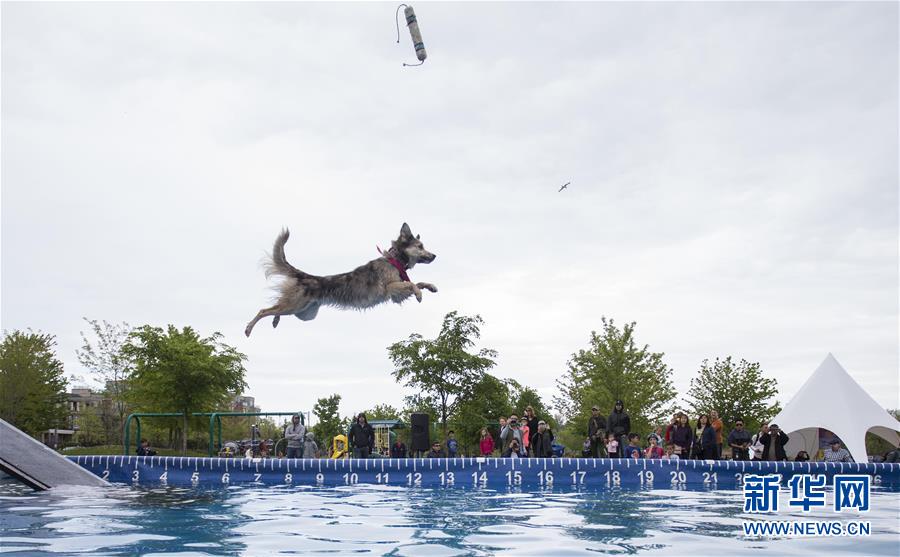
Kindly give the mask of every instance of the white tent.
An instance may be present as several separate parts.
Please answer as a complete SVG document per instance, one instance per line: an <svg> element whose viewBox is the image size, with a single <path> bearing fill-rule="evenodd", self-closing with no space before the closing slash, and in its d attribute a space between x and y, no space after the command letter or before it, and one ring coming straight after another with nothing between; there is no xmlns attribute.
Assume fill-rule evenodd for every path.
<svg viewBox="0 0 900 557"><path fill-rule="evenodd" d="M900 422L892 416L867 393L860 386L837 361L830 353L784 408L770 423L777 424L790 438L786 448L787 456L792 459L801 450L805 450L813 457L819 449L818 428L828 429L842 440L856 462L866 462L865 436L868 431L885 439L895 446L900 446Z"/></svg>

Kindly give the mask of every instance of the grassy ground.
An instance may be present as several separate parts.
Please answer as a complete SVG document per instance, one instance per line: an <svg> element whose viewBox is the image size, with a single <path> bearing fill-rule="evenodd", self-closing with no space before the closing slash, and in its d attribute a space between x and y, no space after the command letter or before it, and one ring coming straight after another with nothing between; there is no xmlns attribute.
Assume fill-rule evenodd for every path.
<svg viewBox="0 0 900 557"><path fill-rule="evenodd" d="M123 447L120 445L100 445L102 446L82 447L70 447L60 452L65 456L86 455L123 455ZM154 448L157 452L157 456L189 456L204 457L208 456L207 451L202 451L189 449L186 454L182 455L180 449ZM133 447L130 454L134 454Z"/></svg>

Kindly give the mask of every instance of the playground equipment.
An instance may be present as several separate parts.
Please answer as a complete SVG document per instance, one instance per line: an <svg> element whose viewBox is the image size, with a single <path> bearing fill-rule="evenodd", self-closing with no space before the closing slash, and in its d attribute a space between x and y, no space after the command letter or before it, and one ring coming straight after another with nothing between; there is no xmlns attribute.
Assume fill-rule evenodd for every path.
<svg viewBox="0 0 900 557"><path fill-rule="evenodd" d="M213 412L211 413L190 413L194 417L209 417L209 437L208 456L212 457L217 455L222 446L222 430L221 417L289 416L298 415L305 426L305 418L303 412ZM139 446L141 437L141 417L183 417L182 413L132 413L126 419L124 429L123 455L129 455L131 424L133 419L136 425L135 450Z"/></svg>
<svg viewBox="0 0 900 557"><path fill-rule="evenodd" d="M396 438L395 429L402 429L406 428L406 424L400 420L373 420L368 422L373 429L375 438L374 453L377 455L386 456L390 456L390 448Z"/></svg>

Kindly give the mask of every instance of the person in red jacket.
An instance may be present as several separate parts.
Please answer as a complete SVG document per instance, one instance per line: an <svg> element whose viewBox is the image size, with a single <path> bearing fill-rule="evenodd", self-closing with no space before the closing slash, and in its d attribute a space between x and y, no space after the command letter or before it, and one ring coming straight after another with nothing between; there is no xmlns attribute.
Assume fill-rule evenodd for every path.
<svg viewBox="0 0 900 557"><path fill-rule="evenodd" d="M486 427L481 430L481 434L480 447L481 455L486 457L493 455L494 445L494 441L490 433Z"/></svg>

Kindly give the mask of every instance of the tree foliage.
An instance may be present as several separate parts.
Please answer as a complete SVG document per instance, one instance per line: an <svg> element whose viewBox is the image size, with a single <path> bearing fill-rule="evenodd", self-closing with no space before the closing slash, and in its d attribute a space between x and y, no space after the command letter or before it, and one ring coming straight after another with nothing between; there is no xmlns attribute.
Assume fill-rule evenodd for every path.
<svg viewBox="0 0 900 557"><path fill-rule="evenodd" d="M63 365L55 355L55 337L50 334L16 331L5 333L0 349L0 417L25 432L35 437L48 429L67 427L66 389L67 382L63 374Z"/></svg>
<svg viewBox="0 0 900 557"><path fill-rule="evenodd" d="M158 412L177 412L183 415L182 451L186 453L188 424L190 413L223 409L231 397L242 392L246 388L244 363L246 356L221 341L222 336L219 332L203 339L189 326L180 330L171 324L165 329L146 325L133 331L122 349L124 354L134 365L129 377L129 399L134 409Z"/></svg>
<svg viewBox="0 0 900 557"><path fill-rule="evenodd" d="M323 450L323 454L330 453L330 449L333 437L342 433L345 429L344 424L339 415L339 407L341 399L341 394L334 394L329 397L319 398L314 406L312 411L316 418L316 425L312 428L318 444Z"/></svg>
<svg viewBox="0 0 900 557"><path fill-rule="evenodd" d="M478 446L481 428L488 426L495 439L500 435L495 425L500 416L507 416L514 411L510 403L511 398L509 387L506 381L501 380L486 372L461 399L457 405L450 422L460 444L466 452L475 452L471 449Z"/></svg>
<svg viewBox="0 0 900 557"><path fill-rule="evenodd" d="M435 339L429 340L414 332L407 340L396 343L387 348L395 369L392 374L396 380L426 396L432 396L436 402L443 431L446 436L448 419L455 408L461 394L472 388L482 377L484 373L495 365L496 351L483 349L476 353L468 352L480 337L480 326L484 323L480 316L463 316L454 311L446 315L440 332Z"/></svg>
<svg viewBox="0 0 900 557"><path fill-rule="evenodd" d="M691 380L691 385L687 394L688 402L695 415L715 410L723 421L725 434L730 431L736 419L743 419L747 431L756 432L762 423L766 422L781 410L780 404L772 399L778 394L776 379L765 377L759 363L742 359L736 364L730 355L724 359L717 358L711 365L707 359L702 362L698 375Z"/></svg>
<svg viewBox="0 0 900 557"><path fill-rule="evenodd" d="M389 404L377 404L372 409L364 411L365 414L368 421L379 420L401 420L401 412Z"/></svg>
<svg viewBox="0 0 900 557"><path fill-rule="evenodd" d="M118 441L127 413L126 399L127 379L133 366L124 350L133 329L128 323L112 324L106 321L83 319L90 327L93 340L81 330L82 347L76 350L76 355L80 364L86 368L95 380L103 385L107 396L111 402L113 414L117 417L117 423L110 430L116 436L107 440L111 442Z"/></svg>
<svg viewBox="0 0 900 557"><path fill-rule="evenodd" d="M535 416L546 421L551 428L556 428L558 425L548 406L544 403L537 391L531 387L523 385L514 380L508 380L511 392L512 406L511 413L515 413L520 416L523 416L527 407L531 406L535 412Z"/></svg>
<svg viewBox="0 0 900 557"><path fill-rule="evenodd" d="M612 410L616 400L622 400L631 420L631 430L645 434L654 424L661 423L669 412L672 401L676 394L671 381L672 371L663 361L664 354L651 352L647 345L640 347L636 344L634 332L636 324L632 322L619 329L612 320L602 317L602 332L591 331L589 347L574 354L568 364L568 370L557 382L561 394L553 399L566 421L574 428L581 424L586 431L591 405L598 405L602 415L607 416Z"/></svg>

